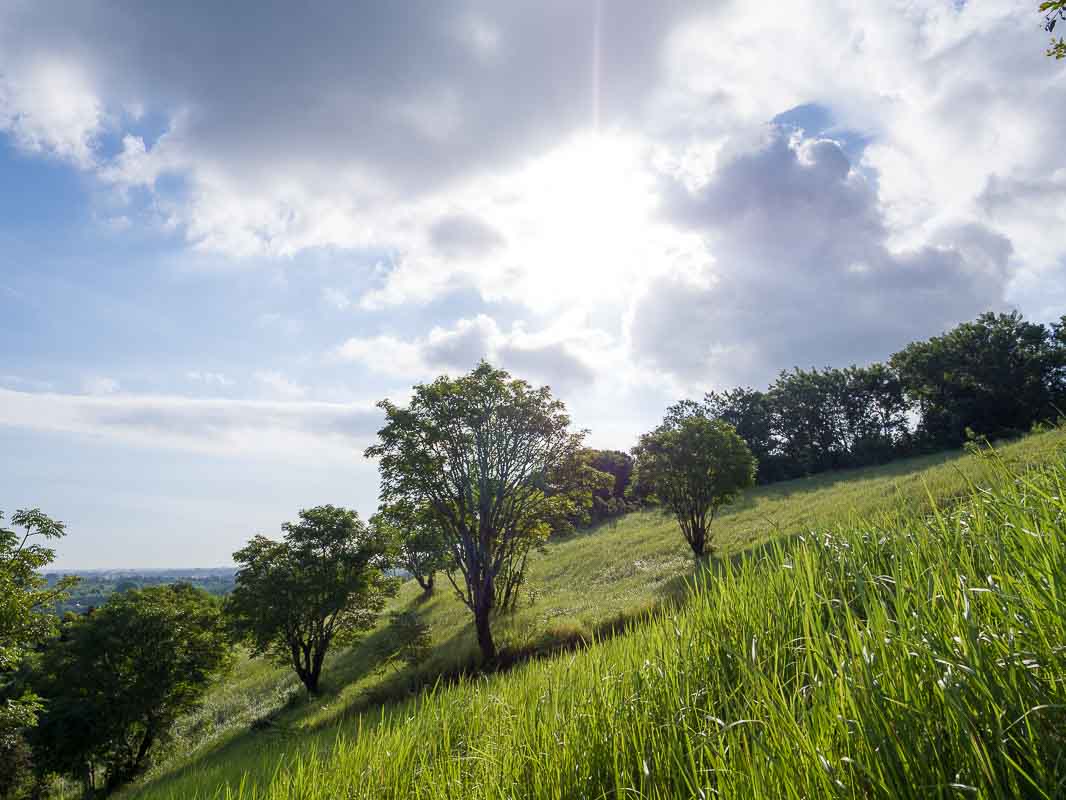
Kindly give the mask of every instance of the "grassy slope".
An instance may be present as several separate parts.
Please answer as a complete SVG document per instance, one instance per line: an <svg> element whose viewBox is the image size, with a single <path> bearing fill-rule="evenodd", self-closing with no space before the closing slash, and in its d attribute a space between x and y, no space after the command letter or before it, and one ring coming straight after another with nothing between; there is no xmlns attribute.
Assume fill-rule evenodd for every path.
<svg viewBox="0 0 1066 800"><path fill-rule="evenodd" d="M666 600L677 600L692 566L674 524L653 513L628 516L619 523L553 543L535 563L530 581L538 599L498 625L499 638L513 648L526 648L592 632L616 619L638 616ZM186 739L191 743L217 720L230 725L230 732L185 759L185 768L161 770L138 795L184 797L225 784L236 785L245 771L250 785L266 785L274 771L313 747L323 752L333 746L338 732L350 734L358 725L361 742L380 718L377 713L359 714L367 692L389 681L391 690L411 679L408 675L365 674L365 651L372 643L336 658L331 665L330 682L339 688L312 705L296 706L277 715L280 725L266 732L243 732L243 727L272 703L278 703L292 682L281 670L246 664L234 679L218 689L203 713L189 724L202 730ZM943 455L782 484L752 492L716 522L716 541L725 553L739 553L776 535L819 529L903 507L915 513L929 510L929 496L943 500L965 492L967 476L978 476L982 468L976 459ZM437 650L427 671L445 671L470 662L474 648L466 611L451 594L445 582L432 600L418 605L416 587L408 585L397 604L417 606L433 624ZM1032 463L1045 461L1064 446L1066 434L1055 432L1036 436L1002 449L1007 460ZM581 661L611 659L610 653L626 651L641 634L632 634L578 656ZM555 660L520 669L515 674L472 686L513 686L518 674L537 674L563 662ZM488 702L485 696L470 701L469 686L443 692L438 703L463 696L465 702ZM349 759L366 756L350 752ZM567 682L579 677L571 671Z"/></svg>

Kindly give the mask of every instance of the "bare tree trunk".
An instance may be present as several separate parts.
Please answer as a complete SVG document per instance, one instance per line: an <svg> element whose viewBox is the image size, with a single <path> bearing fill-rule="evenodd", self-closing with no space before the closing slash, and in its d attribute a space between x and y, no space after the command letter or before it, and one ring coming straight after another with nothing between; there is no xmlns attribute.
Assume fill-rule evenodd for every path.
<svg viewBox="0 0 1066 800"><path fill-rule="evenodd" d="M485 664L490 665L495 662L497 653L491 630L490 620L494 599L494 587L491 580L483 580L475 598L474 608L475 624L478 644Z"/></svg>
<svg viewBox="0 0 1066 800"><path fill-rule="evenodd" d="M434 574L430 574L427 576L423 576L417 573L412 573L425 594L431 594L434 589Z"/></svg>

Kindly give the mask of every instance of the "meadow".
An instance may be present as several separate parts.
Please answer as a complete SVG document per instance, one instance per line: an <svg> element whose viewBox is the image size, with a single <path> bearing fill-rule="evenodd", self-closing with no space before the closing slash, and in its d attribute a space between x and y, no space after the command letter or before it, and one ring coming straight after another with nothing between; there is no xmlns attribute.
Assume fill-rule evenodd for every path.
<svg viewBox="0 0 1066 800"><path fill-rule="evenodd" d="M382 630L330 661L325 695L306 703L284 670L249 660L213 692L203 710L183 722L169 758L126 797L588 797L1055 796L1062 773L1063 635L1064 432L1051 430L979 456L948 453L782 483L751 491L714 523L719 558L697 576L674 522L649 511L551 542L534 563L528 594L515 613L497 620L498 637L517 665L500 675L478 676L469 615L441 576L434 597L423 601L415 584L406 585L394 605L418 610L432 626L435 652L418 671L373 668Z"/></svg>

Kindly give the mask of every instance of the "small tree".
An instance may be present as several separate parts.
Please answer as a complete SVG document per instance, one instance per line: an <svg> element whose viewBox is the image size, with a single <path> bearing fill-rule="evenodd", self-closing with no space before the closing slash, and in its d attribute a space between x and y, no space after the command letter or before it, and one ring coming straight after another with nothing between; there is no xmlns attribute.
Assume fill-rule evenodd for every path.
<svg viewBox="0 0 1066 800"><path fill-rule="evenodd" d="M638 484L649 485L665 511L676 516L684 536L697 558L704 558L708 543L708 529L718 510L735 499L740 492L754 484L756 462L748 447L731 425L720 420L707 418L693 403L671 408L664 423L653 431L643 435L633 452L637 462Z"/></svg>
<svg viewBox="0 0 1066 800"><path fill-rule="evenodd" d="M447 555L444 537L440 526L435 523L432 515L424 507L416 509L407 503L399 502L381 508L370 520L370 525L384 541L389 542L395 553L395 564L411 574L427 596L433 592L436 573L446 567Z"/></svg>
<svg viewBox="0 0 1066 800"><path fill-rule="evenodd" d="M50 644L33 679L47 703L37 728L31 733L39 769L63 773L81 781L87 797L100 789L109 794L147 769L153 748L167 738L177 717L198 707L213 678L229 666L231 655L217 599L187 583L146 588L112 595L105 604L89 615L69 617L59 637Z"/></svg>
<svg viewBox="0 0 1066 800"><path fill-rule="evenodd" d="M232 557L238 565L234 590L227 599L226 611L237 638L250 644L254 655L270 655L279 663L291 665L310 695L317 693L324 659L331 646L354 643L360 633L372 627L388 596L395 592L397 582L384 574L386 544L375 537L354 511L328 505L300 511L300 522L283 524L284 538L280 542L258 535Z"/></svg>
<svg viewBox="0 0 1066 800"><path fill-rule="evenodd" d="M497 602L499 575L523 575L524 554L538 537L545 537L574 501L566 492L550 493L551 475L573 459L585 434L569 431L570 421L563 404L552 396L549 387L537 388L483 362L471 373L455 380L444 376L431 383L416 386L409 406L404 409L386 400L378 404L386 413L386 424L379 432L379 443L367 449L366 456L379 458L382 498L386 504L401 502L426 509L444 535L451 564L461 574L460 583L450 571L448 579L473 614L478 643L485 662L495 661L496 650L491 631L491 614Z"/></svg>

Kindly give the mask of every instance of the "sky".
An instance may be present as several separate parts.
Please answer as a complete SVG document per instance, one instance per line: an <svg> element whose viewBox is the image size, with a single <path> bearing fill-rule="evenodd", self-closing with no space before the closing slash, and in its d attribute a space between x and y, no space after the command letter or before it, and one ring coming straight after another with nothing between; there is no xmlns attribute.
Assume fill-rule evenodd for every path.
<svg viewBox="0 0 1066 800"><path fill-rule="evenodd" d="M482 357L558 394L594 446L627 449L678 399L737 385L766 386L782 368L868 363L988 310L1014 310L1048 323L1066 312L1066 63L1049 60L1036 2L996 0L799 0L779 7L736 0L568 0L176 4L0 0L0 510L38 506L68 524L56 568L220 566L254 533L273 535L302 508L329 502L372 514L377 499L377 467L361 456L383 421L377 400L405 402L417 382L467 371Z"/></svg>

